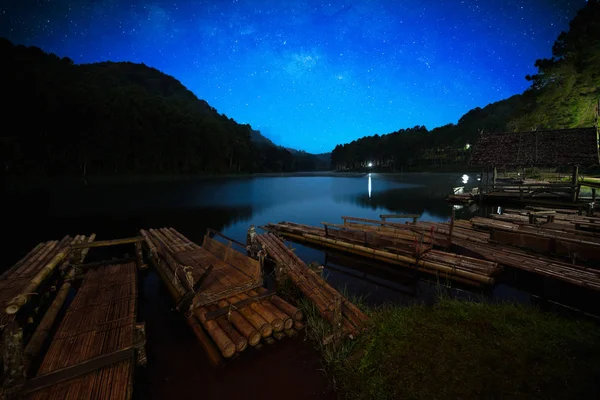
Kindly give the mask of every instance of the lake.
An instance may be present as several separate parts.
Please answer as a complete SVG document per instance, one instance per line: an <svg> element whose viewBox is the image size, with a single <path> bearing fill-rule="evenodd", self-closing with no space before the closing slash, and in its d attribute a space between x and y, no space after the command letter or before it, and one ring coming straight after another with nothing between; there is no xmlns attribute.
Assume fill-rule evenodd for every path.
<svg viewBox="0 0 600 400"><path fill-rule="evenodd" d="M11 235L5 240L3 266L7 268L39 242L71 235L96 233L98 240L136 236L141 228L173 227L200 244L207 228L212 228L244 243L249 225L261 226L269 222L290 221L318 226L321 222L341 223L341 215L377 219L380 214L401 213L421 214L423 220L444 221L450 218L452 207L443 200L455 188L464 186L468 190L477 184L477 174L447 173L363 174L325 174L215 178L141 179L104 179L48 181L34 184L10 183L6 186L4 230ZM180 397L198 394L198 379L214 382L208 391L201 391L208 398L236 398L254 386L258 389L268 384L270 390L280 390L288 398L323 397L336 398L319 369L318 356L310 344L301 340L286 340L260 350L261 356L246 354L226 366L225 371L211 368L182 317L171 311L168 294L156 274L149 272L140 280L140 319L147 324L149 365L136 382L136 398ZM399 268L391 268L349 257L293 244L296 251L307 263L315 261L325 266L325 273L332 284L353 294L365 296L368 303L376 305L388 302L403 304L434 301L441 288L436 283L421 279ZM518 301L564 312L570 309L560 304L580 309L590 308L590 298L579 290L562 284L513 271L508 273L493 287L474 292L459 286L448 290L453 296L495 301ZM497 207L455 207L457 219L488 214ZM93 249L90 258L107 255ZM118 248L116 257L132 249ZM267 367L270 374L268 378L263 374Z"/></svg>

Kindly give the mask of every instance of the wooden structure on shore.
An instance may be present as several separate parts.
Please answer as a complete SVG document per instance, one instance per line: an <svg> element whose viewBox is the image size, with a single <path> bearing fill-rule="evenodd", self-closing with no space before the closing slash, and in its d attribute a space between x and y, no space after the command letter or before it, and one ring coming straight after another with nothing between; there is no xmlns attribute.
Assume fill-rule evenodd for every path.
<svg viewBox="0 0 600 400"><path fill-rule="evenodd" d="M143 268L140 237L105 241L94 241L95 234L88 236L78 235L73 238L67 236L61 240L41 243L0 276L0 298L2 302L2 395L30 398L131 398L134 361L145 362L143 346L145 337L143 324L136 324L136 266ZM134 243L138 258L118 261L82 264L90 248ZM75 290L75 299L69 304L68 297ZM66 305L67 309L63 316L61 311Z"/></svg>
<svg viewBox="0 0 600 400"><path fill-rule="evenodd" d="M576 202L579 196L580 186L578 179L580 166L594 166L600 163L598 151L598 129L594 127L543 131L496 133L482 133L474 147L471 157L471 164L482 166L481 182L476 192L477 196L484 200L505 200L531 203L541 200L552 200ZM572 178L570 182L525 182L525 167L557 167L559 166L572 166ZM501 167L517 168L522 170L521 180L513 182L497 182L497 170Z"/></svg>
<svg viewBox="0 0 600 400"><path fill-rule="evenodd" d="M260 262L236 250L232 246L239 246L245 250L245 246L212 230L207 230L202 247L192 242L173 228L156 229L141 230L141 235L145 238L150 260L167 286L176 304L177 309L185 315L188 323L213 363L217 364L221 362L221 357L229 358L259 344L262 340L269 341L295 335L294 329L302 329L302 312L272 292L268 292L261 286L263 282L262 271ZM215 236L220 236L227 244L216 241Z"/></svg>
<svg viewBox="0 0 600 400"><path fill-rule="evenodd" d="M355 337L363 327L368 318L362 311L325 281L321 276L311 269L277 237L269 232L261 235L256 235L252 238L260 245L271 259L275 262L278 279L289 278L294 285L314 304L321 316L333 325L333 333L331 337L324 338L324 342L336 341L345 336Z"/></svg>

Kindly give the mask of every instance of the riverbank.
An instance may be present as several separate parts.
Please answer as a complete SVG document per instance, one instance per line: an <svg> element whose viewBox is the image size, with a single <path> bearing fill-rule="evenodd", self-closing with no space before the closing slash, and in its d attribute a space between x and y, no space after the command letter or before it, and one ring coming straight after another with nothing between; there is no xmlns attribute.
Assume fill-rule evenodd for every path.
<svg viewBox="0 0 600 400"><path fill-rule="evenodd" d="M371 322L366 333L355 341L332 347L319 345L328 374L340 393L349 399L402 399L459 398L466 399L493 398L517 398L540 399L563 398L598 398L600 377L600 327L589 322L572 320L540 311L532 307L507 303L479 303L456 300L442 296L435 305L389 306L370 311ZM304 306L314 338L322 334L322 325L311 316L310 307Z"/></svg>

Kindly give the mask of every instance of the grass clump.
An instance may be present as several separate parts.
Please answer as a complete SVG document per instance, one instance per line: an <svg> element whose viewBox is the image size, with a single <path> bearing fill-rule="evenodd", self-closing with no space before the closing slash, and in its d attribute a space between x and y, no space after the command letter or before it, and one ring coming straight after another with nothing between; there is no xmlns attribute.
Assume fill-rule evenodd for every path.
<svg viewBox="0 0 600 400"><path fill-rule="evenodd" d="M324 350L324 358L337 386L349 399L392 399L517 398L538 399L561 398L599 398L600 366L600 328L587 322L569 320L520 305L476 303L442 298L435 306L386 307L372 312L369 330L356 341L344 343L343 348Z"/></svg>

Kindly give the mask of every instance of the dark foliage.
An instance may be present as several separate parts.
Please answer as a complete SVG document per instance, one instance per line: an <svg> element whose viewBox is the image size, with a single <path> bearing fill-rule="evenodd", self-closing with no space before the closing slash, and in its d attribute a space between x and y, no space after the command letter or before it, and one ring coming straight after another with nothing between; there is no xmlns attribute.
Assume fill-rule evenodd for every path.
<svg viewBox="0 0 600 400"><path fill-rule="evenodd" d="M174 78L142 64L105 62L96 64L74 65L72 60L45 53L37 47L16 46L4 39L0 39L0 51L3 71L0 78L4 101L1 110L3 128L0 134L1 154L5 173L13 175L50 175L192 173L278 172L315 169L317 156L305 154L297 158L289 151L274 144L247 125L242 125L219 113L207 103L199 99Z"/></svg>
<svg viewBox="0 0 600 400"><path fill-rule="evenodd" d="M532 86L524 94L471 110L462 117L457 124L450 124L429 131L422 125L388 134L365 137L343 145L337 145L332 154L332 164L339 170L365 169L370 162L376 170L399 170L416 167L436 167L467 163L469 158L469 147L474 144L481 132L497 132L560 129L593 126L597 111L596 105L600 96L600 19L600 2L592 0L580 11L570 24L570 30L560 34L553 48L553 58L537 60L535 65L538 69L538 74L526 78L532 81Z"/></svg>

